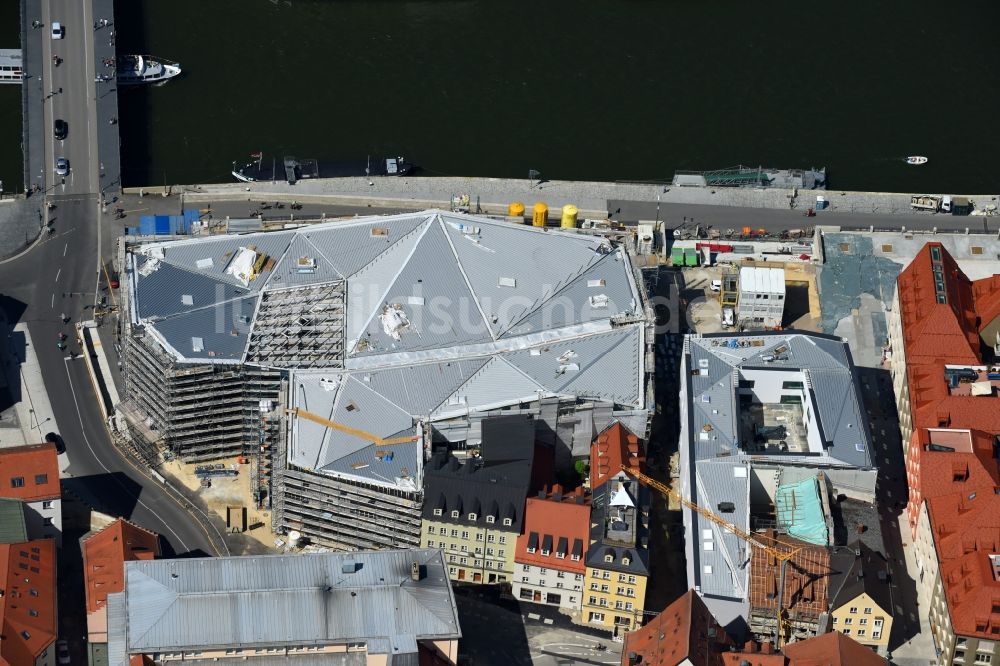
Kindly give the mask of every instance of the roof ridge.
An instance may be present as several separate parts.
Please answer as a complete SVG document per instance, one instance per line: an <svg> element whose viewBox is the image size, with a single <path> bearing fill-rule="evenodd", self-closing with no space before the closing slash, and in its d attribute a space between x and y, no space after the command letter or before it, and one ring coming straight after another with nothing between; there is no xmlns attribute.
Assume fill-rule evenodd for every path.
<svg viewBox="0 0 1000 666"><path fill-rule="evenodd" d="M485 324L492 340L495 341L499 338L499 332L494 332L493 327L482 306L482 300L479 294L475 290L455 247L455 245L447 228L444 227L445 223L441 214L439 213L436 220L444 235L459 271L462 276L465 283L473 297L473 301Z"/></svg>
<svg viewBox="0 0 1000 666"><path fill-rule="evenodd" d="M512 320L505 329L499 332L497 337L501 337L506 334L540 309L547 303L559 294L568 289L575 284L589 271L610 257L618 253L617 251L602 255L595 252L595 259L580 269L564 283L555 290L547 295L540 296L531 304L527 308L517 320Z"/></svg>

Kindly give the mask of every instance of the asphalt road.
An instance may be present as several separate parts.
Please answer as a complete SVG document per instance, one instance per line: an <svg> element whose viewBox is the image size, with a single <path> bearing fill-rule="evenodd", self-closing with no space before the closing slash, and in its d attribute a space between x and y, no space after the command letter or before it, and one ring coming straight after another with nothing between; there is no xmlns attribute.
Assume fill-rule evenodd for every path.
<svg viewBox="0 0 1000 666"><path fill-rule="evenodd" d="M43 100L45 151L45 167L52 178L49 193L57 195L76 195L96 191L96 157L93 50L94 33L90 2L72 2L68 0L53 0L42 5L43 39L42 77L45 82ZM54 175L54 162L59 157L68 158L71 172L63 179ZM66 140L56 140L53 133L53 125L56 118L68 122L69 131ZM60 22L64 32L64 39L51 39L51 26L54 21ZM58 66L53 63L53 55L62 59Z"/></svg>
<svg viewBox="0 0 1000 666"><path fill-rule="evenodd" d="M783 230L811 228L817 225L833 225L848 229L900 230L903 226L908 230L946 230L963 232L968 227L972 233L998 233L1000 229L1000 216L989 217L915 213L894 215L863 213L820 211L813 217L807 217L801 209L788 210L693 204L675 204L618 200L608 202L608 209L613 219L625 222L635 222L639 220L661 220L667 229L688 228L693 231L695 226L710 227L719 230L734 229L738 232L743 226L775 232Z"/></svg>
<svg viewBox="0 0 1000 666"><path fill-rule="evenodd" d="M49 196L54 208L48 211L53 234L44 234L39 242L22 254L0 264L0 284L4 295L0 304L11 323L25 322L35 343L35 350L69 461L64 487L98 510L124 516L164 536L166 552L179 555L186 553L216 554L211 541L199 523L155 482L136 471L118 452L109 438L84 362L70 359L56 345L60 331L74 338L72 323L90 317L98 288L98 243L103 239L106 252L111 229L102 229L96 194ZM72 319L69 325L62 322L63 313Z"/></svg>

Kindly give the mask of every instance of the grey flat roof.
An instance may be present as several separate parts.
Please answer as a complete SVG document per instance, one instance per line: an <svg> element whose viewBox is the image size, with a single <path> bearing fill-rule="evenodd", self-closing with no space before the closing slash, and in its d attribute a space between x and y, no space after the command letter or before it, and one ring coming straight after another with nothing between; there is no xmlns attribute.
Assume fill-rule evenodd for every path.
<svg viewBox="0 0 1000 666"><path fill-rule="evenodd" d="M245 648L287 645L326 645L365 641L369 646L388 645L414 648L418 640L453 640L461 636L455 604L441 550L415 549L364 552L137 561L126 563L126 584L120 602L109 600L109 620L120 615L125 632L110 632L109 654L116 655L238 646ZM424 575L418 581L411 580L411 562L418 562Z"/></svg>

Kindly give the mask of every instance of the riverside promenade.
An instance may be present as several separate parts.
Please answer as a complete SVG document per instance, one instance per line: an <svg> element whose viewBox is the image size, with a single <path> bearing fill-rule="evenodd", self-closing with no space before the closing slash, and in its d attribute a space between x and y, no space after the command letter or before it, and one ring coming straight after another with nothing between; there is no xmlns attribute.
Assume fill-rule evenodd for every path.
<svg viewBox="0 0 1000 666"><path fill-rule="evenodd" d="M379 208L449 208L452 196L469 195L473 212L504 214L510 202L521 201L529 212L536 201L546 202L553 217L564 204L578 206L581 218L602 218L624 214L617 209L633 204L643 204L628 219L655 219L656 205L667 206L685 205L730 207L803 213L816 206L816 196L824 196L830 203L822 215L845 213L857 216L887 216L953 222L952 216L926 214L913 211L910 206L910 193L877 193L810 190L802 191L775 189L675 187L670 185L579 181L530 181L523 179L444 177L360 177L298 181L294 186L283 182L232 183L174 186L169 188L171 194L182 194L187 202L238 201L295 200L301 203L357 205ZM997 204L997 195L968 195L978 209ZM150 188L128 188L127 193L161 194L163 187ZM973 226L982 226L979 220L971 219ZM967 226L970 218L963 218Z"/></svg>

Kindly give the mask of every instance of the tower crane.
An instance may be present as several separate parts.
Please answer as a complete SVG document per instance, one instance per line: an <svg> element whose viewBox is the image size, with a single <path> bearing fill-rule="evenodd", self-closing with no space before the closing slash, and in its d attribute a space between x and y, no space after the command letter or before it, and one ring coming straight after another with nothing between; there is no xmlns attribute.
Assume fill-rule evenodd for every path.
<svg viewBox="0 0 1000 666"><path fill-rule="evenodd" d="M677 491L665 484L648 476L635 467L623 466L623 470L644 484L666 497L672 497L685 507L695 512L746 542L770 555L780 562L780 578L776 608L775 647L780 650L783 645L786 633L787 611L783 608L786 568L787 564L803 547L785 544L776 539L752 534L723 519L713 512L700 506L694 502L685 498ZM779 548L768 544L765 540L773 541L784 548Z"/></svg>
<svg viewBox="0 0 1000 666"><path fill-rule="evenodd" d="M286 413L311 421L318 424L371 442L377 446L390 446L418 441L420 437L416 435L410 435L391 438L382 438L372 433L345 425L299 408L286 409Z"/></svg>

